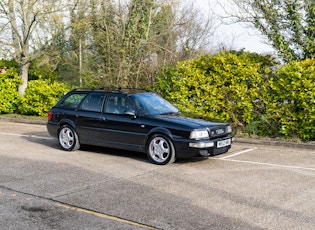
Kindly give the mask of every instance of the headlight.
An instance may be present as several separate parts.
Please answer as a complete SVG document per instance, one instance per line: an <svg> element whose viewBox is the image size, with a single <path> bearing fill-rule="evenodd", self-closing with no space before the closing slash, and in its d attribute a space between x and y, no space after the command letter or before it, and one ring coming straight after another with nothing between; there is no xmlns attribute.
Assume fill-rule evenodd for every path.
<svg viewBox="0 0 315 230"><path fill-rule="evenodd" d="M190 139L209 139L209 134L207 130L193 130L190 134Z"/></svg>
<svg viewBox="0 0 315 230"><path fill-rule="evenodd" d="M227 125L226 131L227 133L231 133L232 131L232 129L230 125L228 127Z"/></svg>

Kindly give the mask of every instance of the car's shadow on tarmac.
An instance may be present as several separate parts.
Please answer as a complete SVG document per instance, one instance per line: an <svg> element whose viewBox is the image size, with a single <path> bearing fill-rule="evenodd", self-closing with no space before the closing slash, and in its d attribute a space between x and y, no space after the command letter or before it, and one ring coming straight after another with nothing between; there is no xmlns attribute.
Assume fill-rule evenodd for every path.
<svg viewBox="0 0 315 230"><path fill-rule="evenodd" d="M109 155L122 157L127 158L131 158L140 161L144 162L148 162L147 158L145 153L131 151L125 150L108 148L104 147L96 146L85 145L81 145L80 150L81 151L91 152L96 153L105 154Z"/></svg>
<svg viewBox="0 0 315 230"><path fill-rule="evenodd" d="M208 157L196 157L194 158L187 158L177 159L175 162L175 164L184 164L193 163L197 163L202 162L208 159Z"/></svg>
<svg viewBox="0 0 315 230"><path fill-rule="evenodd" d="M26 140L30 142L46 146L51 147L56 149L60 149L58 144L57 139L51 137L47 132L43 131L37 131L39 132L35 132L23 133L21 137Z"/></svg>
<svg viewBox="0 0 315 230"><path fill-rule="evenodd" d="M90 152L115 156L130 158L135 159L139 161L146 162L148 162L148 160L145 153L129 151L125 150L115 149L103 147L86 145L81 145L79 151ZM59 150L62 152L67 153L67 151L63 151L59 145L57 139L50 136L49 136L47 132L33 132L29 133L23 133L22 138L26 140L31 142L49 147L54 149Z"/></svg>
<svg viewBox="0 0 315 230"><path fill-rule="evenodd" d="M147 162L149 163L148 159L145 153L130 151L103 147L87 145L81 145L80 150L79 148L80 151L97 153L101 154L105 154L115 156L134 159L143 162ZM59 150L62 152L66 153L66 151L63 151L60 146L59 147L58 141L56 138L52 138L47 132L41 131L42 132L38 132L24 133L22 137L26 140L34 143L42 145ZM178 165L190 163L196 163L201 162L209 158L205 157L195 157L197 158L193 158L177 159L174 163Z"/></svg>

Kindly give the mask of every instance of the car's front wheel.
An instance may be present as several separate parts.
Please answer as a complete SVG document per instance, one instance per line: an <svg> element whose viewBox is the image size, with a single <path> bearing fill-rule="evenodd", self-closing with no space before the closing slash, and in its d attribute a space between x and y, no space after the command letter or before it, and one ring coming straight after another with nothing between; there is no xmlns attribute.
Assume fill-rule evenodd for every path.
<svg viewBox="0 0 315 230"><path fill-rule="evenodd" d="M175 150L173 144L169 138L165 136L160 134L156 134L151 137L148 143L147 150L147 154L148 158L153 164L163 165L175 162L176 157L175 156Z"/></svg>
<svg viewBox="0 0 315 230"><path fill-rule="evenodd" d="M60 128L62 129L59 130L58 141L59 139L59 144L63 150L69 151L76 150L80 148L80 145L78 137L74 129L71 127L67 125L64 126Z"/></svg>

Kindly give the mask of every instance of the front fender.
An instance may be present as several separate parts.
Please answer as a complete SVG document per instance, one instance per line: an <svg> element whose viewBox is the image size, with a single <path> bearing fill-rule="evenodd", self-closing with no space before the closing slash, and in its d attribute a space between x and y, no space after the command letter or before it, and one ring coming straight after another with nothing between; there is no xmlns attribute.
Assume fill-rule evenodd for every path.
<svg viewBox="0 0 315 230"><path fill-rule="evenodd" d="M146 146L150 138L155 134L163 134L167 136L172 140L173 140L173 136L171 132L166 128L158 127L156 127L152 129L147 133L144 143L144 145L143 145L146 150Z"/></svg>

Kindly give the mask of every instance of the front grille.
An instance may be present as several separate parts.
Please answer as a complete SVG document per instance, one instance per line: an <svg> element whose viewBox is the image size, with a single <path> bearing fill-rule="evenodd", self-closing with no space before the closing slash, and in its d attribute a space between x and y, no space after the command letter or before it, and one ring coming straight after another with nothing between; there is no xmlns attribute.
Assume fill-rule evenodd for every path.
<svg viewBox="0 0 315 230"><path fill-rule="evenodd" d="M223 137L227 135L228 134L227 132L227 128L225 127L217 127L215 128L210 128L210 137Z"/></svg>

